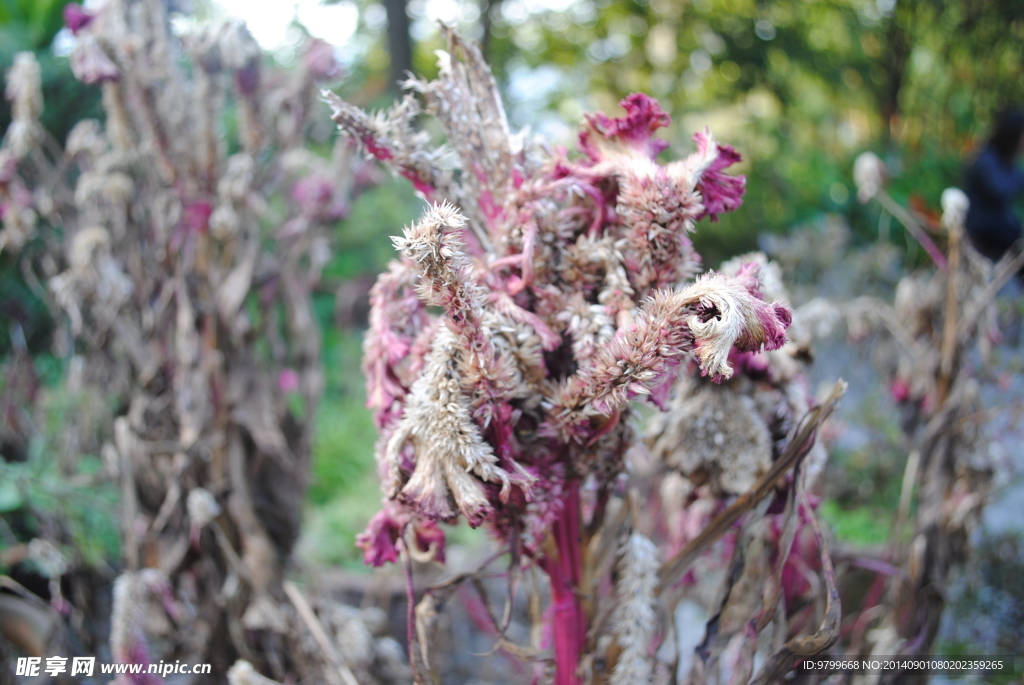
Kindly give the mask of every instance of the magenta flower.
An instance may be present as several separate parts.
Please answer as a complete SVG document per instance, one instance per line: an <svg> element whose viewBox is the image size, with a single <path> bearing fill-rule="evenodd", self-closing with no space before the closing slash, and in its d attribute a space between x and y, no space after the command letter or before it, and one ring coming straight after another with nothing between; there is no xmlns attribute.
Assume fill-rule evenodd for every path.
<svg viewBox="0 0 1024 685"><path fill-rule="evenodd" d="M399 544L407 544L418 560L444 562L445 546L445 532L433 521L419 519L408 509L393 501L385 501L383 508L371 519L365 532L357 535L356 544L363 552L365 564L376 567L399 560ZM407 529L411 529L408 543L400 543Z"/></svg>
<svg viewBox="0 0 1024 685"><path fill-rule="evenodd" d="M386 502L383 508L370 521L366 531L358 535L356 539L356 545L363 550L364 563L371 566L378 567L386 563L395 563L398 559L398 551L397 542L407 521L408 515L398 510L395 504Z"/></svg>
<svg viewBox="0 0 1024 685"><path fill-rule="evenodd" d="M586 126L579 136L580 150L589 157L592 162L599 163L604 159L610 149L623 148L653 160L669 145L667 141L652 137L659 128L670 126L671 117L662 110L656 100L643 93L634 93L623 100L620 104L627 112L626 117L612 118L602 113L597 113L585 115Z"/></svg>
<svg viewBox="0 0 1024 685"><path fill-rule="evenodd" d="M97 16L85 10L82 5L74 3L70 3L64 6L63 14L65 25L77 36L79 32L91 24Z"/></svg>
<svg viewBox="0 0 1024 685"><path fill-rule="evenodd" d="M703 199L705 207L701 217L708 216L712 221L716 221L719 214L737 209L740 205L745 191L745 177L725 175L722 170L742 161L741 155L729 145L715 145L708 132L699 132L693 135L699 150L710 150L714 145L718 155L702 175L697 187Z"/></svg>
<svg viewBox="0 0 1024 685"><path fill-rule="evenodd" d="M278 376L278 386L282 393L287 393L298 392L300 385L300 380L297 372L292 369L282 369Z"/></svg>
<svg viewBox="0 0 1024 685"><path fill-rule="evenodd" d="M209 220L214 208L211 203L207 201L192 201L184 204L182 215L182 224L185 229L186 233L207 233L209 228Z"/></svg>
<svg viewBox="0 0 1024 685"><path fill-rule="evenodd" d="M314 79L318 81L336 80L342 76L342 68L335 55L335 47L323 40L314 38L310 40L302 57L302 62Z"/></svg>

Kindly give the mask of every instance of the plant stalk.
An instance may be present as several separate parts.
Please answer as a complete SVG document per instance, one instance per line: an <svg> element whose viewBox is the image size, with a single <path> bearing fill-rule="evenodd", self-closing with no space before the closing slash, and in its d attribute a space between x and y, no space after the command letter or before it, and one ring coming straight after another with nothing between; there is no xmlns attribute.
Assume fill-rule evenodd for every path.
<svg viewBox="0 0 1024 685"><path fill-rule="evenodd" d="M587 622L579 591L582 572L579 484L575 479L567 483L562 514L553 526L551 536L558 555L545 558L542 565L550 580L552 597L552 609L550 616L554 649L555 669L555 685L581 685L578 670L580 656L584 652L587 630Z"/></svg>

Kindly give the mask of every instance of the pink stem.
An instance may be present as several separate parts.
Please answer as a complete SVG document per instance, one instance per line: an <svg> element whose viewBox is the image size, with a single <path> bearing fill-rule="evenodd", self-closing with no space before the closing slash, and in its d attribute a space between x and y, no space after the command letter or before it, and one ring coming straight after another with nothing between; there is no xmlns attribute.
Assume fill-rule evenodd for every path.
<svg viewBox="0 0 1024 685"><path fill-rule="evenodd" d="M566 484L562 516L553 525L552 536L559 555L557 559L546 558L541 565L550 578L552 598L551 616L555 663L555 685L581 685L577 672L580 657L584 649L587 630L586 619L578 592L582 571L582 561L580 555L580 507L578 481L572 480Z"/></svg>

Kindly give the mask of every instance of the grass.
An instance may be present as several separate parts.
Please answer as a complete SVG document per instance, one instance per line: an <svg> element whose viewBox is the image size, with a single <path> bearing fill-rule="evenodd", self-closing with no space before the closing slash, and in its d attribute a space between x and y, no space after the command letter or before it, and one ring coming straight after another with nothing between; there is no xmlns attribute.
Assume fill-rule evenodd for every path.
<svg viewBox="0 0 1024 685"><path fill-rule="evenodd" d="M381 495L375 472L373 450L377 434L370 411L366 408L362 375L359 369L361 334L327 329L324 335L324 366L328 385L315 417L311 481L307 499L306 519L301 546L316 562L361 568L361 554L354 544L355 535L362 531L370 517L379 507Z"/></svg>
<svg viewBox="0 0 1024 685"><path fill-rule="evenodd" d="M819 508L820 515L829 524L837 540L856 546L874 546L890 540L901 493L902 478L907 458L905 439L898 423L898 413L886 410L890 405L882 396L868 396L851 414L849 420L861 425L870 438L864 444L852 449L832 447L824 481L824 498Z"/></svg>
<svg viewBox="0 0 1024 685"><path fill-rule="evenodd" d="M835 499L829 499L822 502L818 510L822 518L830 527L838 540L859 546L872 546L884 543L890 538L893 515L893 510L869 506L861 506L845 510Z"/></svg>
<svg viewBox="0 0 1024 685"><path fill-rule="evenodd" d="M121 532L118 511L119 494L115 483L100 476L102 461L93 455L81 455L77 457L71 473L59 463L57 449L45 438L35 438L30 442L27 461L11 464L0 459L0 515L4 520L4 535L0 535L0 550L9 545L27 541L47 531L61 530L60 540L55 540L66 558L79 559L88 566L101 567L119 558Z"/></svg>

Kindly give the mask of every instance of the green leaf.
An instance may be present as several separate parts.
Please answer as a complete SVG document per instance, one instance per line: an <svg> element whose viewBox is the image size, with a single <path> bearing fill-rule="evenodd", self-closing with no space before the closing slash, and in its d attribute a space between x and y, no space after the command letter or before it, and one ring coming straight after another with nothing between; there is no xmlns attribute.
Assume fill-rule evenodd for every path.
<svg viewBox="0 0 1024 685"><path fill-rule="evenodd" d="M0 483L0 513L13 511L23 506L24 500L14 479L8 478Z"/></svg>

